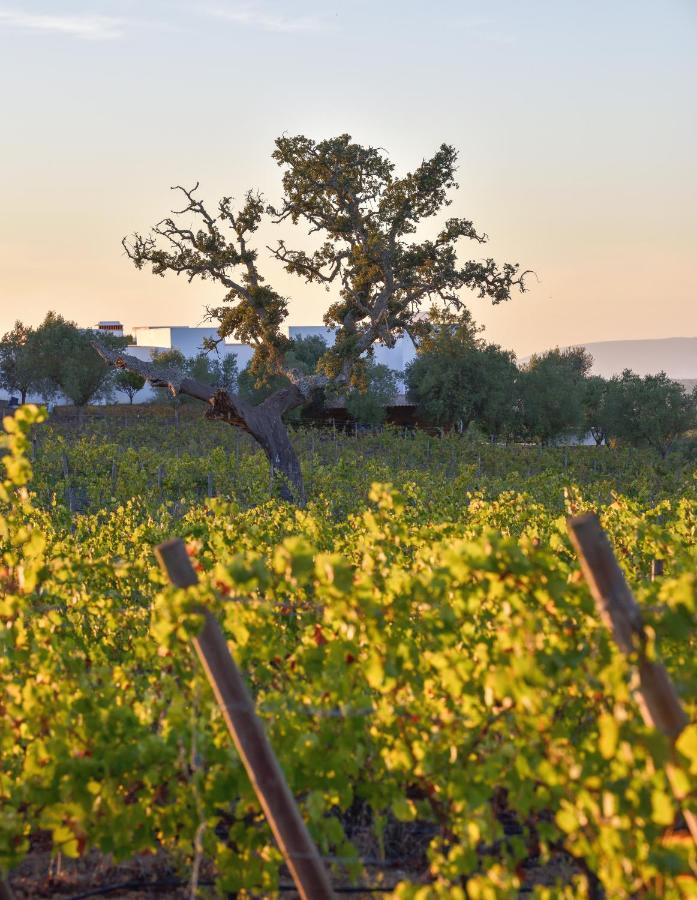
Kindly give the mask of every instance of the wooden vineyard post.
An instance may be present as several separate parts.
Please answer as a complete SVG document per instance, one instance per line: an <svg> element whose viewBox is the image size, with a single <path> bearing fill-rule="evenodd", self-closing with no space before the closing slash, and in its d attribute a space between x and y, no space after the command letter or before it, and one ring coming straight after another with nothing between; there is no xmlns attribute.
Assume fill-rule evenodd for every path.
<svg viewBox="0 0 697 900"><path fill-rule="evenodd" d="M203 608L204 626L193 643L255 792L301 897L305 900L323 900L334 897L328 874L302 818L261 722L256 713L253 700L229 649L224 635L217 620ZM183 589L194 585L199 581L181 539L172 539L161 544L155 549L158 560L174 585Z"/></svg>
<svg viewBox="0 0 697 900"><path fill-rule="evenodd" d="M567 519L568 531L579 558L583 574L593 596L600 617L611 633L621 652L626 655L637 653L637 662L635 696L645 723L662 732L674 744L688 722L676 690L665 668L659 663L648 658L646 654L646 638L640 609L626 581L607 537L595 513L587 513ZM683 798L675 783L672 766L667 765L666 772L675 796L682 807L683 814L693 840L697 847L697 815L683 803Z"/></svg>
<svg viewBox="0 0 697 900"><path fill-rule="evenodd" d="M72 514L74 510L73 491L70 481L70 468L67 455L64 451L61 456L61 460L65 486L65 492L66 502L70 513Z"/></svg>
<svg viewBox="0 0 697 900"><path fill-rule="evenodd" d="M661 559L652 559L651 564L651 573L650 571L651 580L654 581L661 577L664 572L664 561Z"/></svg>

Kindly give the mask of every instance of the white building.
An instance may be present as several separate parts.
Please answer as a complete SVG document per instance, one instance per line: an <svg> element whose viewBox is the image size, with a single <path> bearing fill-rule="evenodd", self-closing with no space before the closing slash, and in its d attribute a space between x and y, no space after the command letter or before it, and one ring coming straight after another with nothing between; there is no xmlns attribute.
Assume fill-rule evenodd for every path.
<svg viewBox="0 0 697 900"><path fill-rule="evenodd" d="M119 337L123 337L123 323L114 320L110 321L104 321L104 320L97 323L97 331L101 333L107 333Z"/></svg>
<svg viewBox="0 0 697 900"><path fill-rule="evenodd" d="M373 347L375 363L383 364L400 374L404 369L416 356L415 346L408 334L397 339L395 346L390 348L378 343ZM292 339L297 339L302 337L321 336L329 346L333 345L335 337L333 330L323 326L288 326L288 336Z"/></svg>
<svg viewBox="0 0 697 900"><path fill-rule="evenodd" d="M211 327L165 326L134 326L129 330L134 339L134 344L128 346L126 352L148 362L159 352L176 349L187 357L193 357L203 352L205 339L217 339L217 330ZM406 336L399 339L393 349L378 344L374 347L375 361L401 373L405 367L416 355L413 342ZM217 351L219 358L233 353L237 359L238 371L245 369L252 357L254 350L250 345L225 341L218 344ZM334 342L334 331L321 325L288 326L288 337L292 339L314 336L321 336L330 347ZM152 397L152 389L147 385L137 396L138 401L142 402Z"/></svg>
<svg viewBox="0 0 697 900"><path fill-rule="evenodd" d="M127 348L127 352L140 358L150 360L158 352L175 349L179 351L187 358L194 357L205 351L204 346L205 339L218 339L216 328L177 326L134 326L130 331L136 342ZM238 368L240 371L246 367L253 354L253 348L244 344L224 341L217 345L217 353L220 358L232 353L237 357Z"/></svg>
<svg viewBox="0 0 697 900"><path fill-rule="evenodd" d="M144 361L151 361L158 352L176 349L189 358L204 352L204 340L218 338L215 327L161 326L136 326L126 329L120 321L113 320L97 322L95 330L100 333L122 337L125 333L133 336L134 342L126 348L126 352ZM408 335L398 339L394 348L374 345L374 357L376 362L387 366L399 374L416 355L414 345ZM217 344L217 352L219 359L231 354L236 355L238 371L245 369L253 356L253 348L246 344L226 341ZM321 336L330 347L335 341L334 331L322 325L290 325L287 332L289 338L296 339L303 337ZM153 397L152 389L147 384L136 396L137 402L144 402ZM117 393L116 398L126 402L126 395ZM0 391L0 397L6 397L6 392Z"/></svg>

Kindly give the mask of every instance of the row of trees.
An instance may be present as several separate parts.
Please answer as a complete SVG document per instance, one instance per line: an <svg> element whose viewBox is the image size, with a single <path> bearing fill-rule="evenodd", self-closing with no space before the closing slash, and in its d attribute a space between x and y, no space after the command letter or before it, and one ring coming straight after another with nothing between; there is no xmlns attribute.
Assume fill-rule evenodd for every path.
<svg viewBox="0 0 697 900"><path fill-rule="evenodd" d="M403 374L410 399L415 403L421 419L441 428L465 430L472 426L493 439L553 443L566 435L592 435L598 445L612 443L652 447L664 456L677 437L696 425L697 398L663 373L641 377L630 371L610 379L589 375L593 359L583 347L556 349L533 356L527 364L519 367L514 353L484 341L468 310L454 315L435 310L419 324L418 355ZM367 358L362 367L361 382L339 392L328 387L316 391L306 405L286 414L289 421L309 421L319 415L330 401L343 395L348 415L363 425L380 425L398 390L398 373ZM177 350L157 354L154 365L165 368L171 366L204 383L220 385L258 405L289 382L286 377L272 371L247 369L238 374L234 356L226 357L221 364L203 355L188 360ZM308 376L317 372L328 346L319 336L293 340L285 354L285 365ZM172 401L171 392L158 388L158 399Z"/></svg>
<svg viewBox="0 0 697 900"><path fill-rule="evenodd" d="M464 429L474 426L493 439L534 441L547 445L570 433L593 436L597 444L617 442L634 446L651 446L664 456L675 439L697 424L697 397L663 373L641 377L630 371L610 379L589 375L593 360L583 347L549 351L532 357L526 365L518 366L514 353L483 340L468 311L455 314L433 311L418 324L418 355L404 373L408 393L422 419L438 427ZM28 394L38 395L48 402L61 394L78 407L100 400L111 400L116 391L127 395L131 404L146 382L138 373L108 367L92 346L93 334L51 311L40 326L33 330L20 322L0 340L0 386L26 400ZM216 389L235 392L256 406L290 383L286 376L271 368L249 368L239 373L235 356L203 353L188 359L178 350L164 350L154 357L154 368L165 372L174 368L189 378ZM342 390L348 414L356 421L368 425L380 424L398 388L397 373L368 359L363 362L360 380ZM319 336L291 340L284 352L284 366L309 377L317 372L328 348ZM305 406L287 411L287 420L312 420L339 392L326 386L313 392ZM155 388L157 402L187 402L186 394L173 397L170 389ZM129 339L106 336L113 349L124 348Z"/></svg>
<svg viewBox="0 0 697 900"><path fill-rule="evenodd" d="M94 349L95 332L90 329L83 329L55 312L49 312L43 322L35 329L18 322L0 340L0 387L19 398L23 404L29 396L38 396L48 403L61 396L80 409L90 403L113 400L115 393L125 394L131 403L145 385L145 377L125 369L113 370ZM156 355L156 363L161 369L177 365L189 377L224 390L236 390L238 382L237 360L232 354L222 358L204 353L187 360L179 350L168 350ZM124 349L131 338L100 334L100 341L115 350ZM171 393L160 390L158 399L172 399Z"/></svg>
<svg viewBox="0 0 697 900"><path fill-rule="evenodd" d="M145 385L145 377L127 370L110 368L92 346L96 333L90 329L83 329L54 312L50 312L36 329L19 322L0 339L0 387L25 402L28 396L38 396L48 403L62 396L75 406L82 407L90 403L114 400L115 393L123 393L132 402ZM154 354L153 365L159 371L177 370L184 376L203 384L230 392L239 392L248 402L257 405L290 382L287 377L269 366L250 367L239 373L236 357L232 353L221 356L214 352L202 352L188 359L179 349L167 349ZM348 402L352 414L369 424L376 424L384 420L384 408L396 391L395 374L386 367L367 364L365 368L363 386L349 391ZM284 363L288 368L306 375L316 374L320 360L328 350L324 340L316 335L289 341L284 352ZM289 411L288 419L310 418L324 402L324 392L312 396L304 407ZM192 401L184 394L173 396L168 388L155 387L155 401L178 404ZM125 349L131 338L99 334L99 340L116 350Z"/></svg>
<svg viewBox="0 0 697 900"><path fill-rule="evenodd" d="M18 321L12 330L4 335L0 341L0 386L12 394L18 394L23 403L29 395L36 395L48 402L61 395L78 407L109 397L116 386L115 378L91 345L94 334L89 330L81 329L55 312L49 312L41 325L34 329ZM107 334L104 339L114 350L125 345L126 341Z"/></svg>
<svg viewBox="0 0 697 900"><path fill-rule="evenodd" d="M614 443L652 447L664 456L676 438L697 425L697 396L662 373L641 377L628 370L610 379L590 375L593 359L583 347L552 350L532 357L524 366L518 366L514 354L484 340L468 314L456 316L431 313L427 336L420 341L418 356L405 371L408 392L423 418L440 427L465 429L473 424L492 438L533 441L548 445L566 434L592 435L597 444Z"/></svg>

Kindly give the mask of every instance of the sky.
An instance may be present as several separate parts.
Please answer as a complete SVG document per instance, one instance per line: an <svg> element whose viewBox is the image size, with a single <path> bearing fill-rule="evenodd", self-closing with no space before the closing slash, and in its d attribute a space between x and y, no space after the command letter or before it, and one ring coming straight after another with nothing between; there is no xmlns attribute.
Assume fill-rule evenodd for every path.
<svg viewBox="0 0 697 900"><path fill-rule="evenodd" d="M400 171L409 170L447 141L459 150L458 190L447 214L466 216L491 237L487 246L463 242L461 259L493 257L534 270L527 291L496 307L471 295L470 308L490 339L520 354L587 341L697 335L697 0L342 0L195 0L0 1L0 334L19 319L36 325L51 308L87 327L102 319L119 319L127 325L202 324L204 308L222 296L213 286L136 270L124 255L120 238L134 231L145 231L175 205L170 186L198 182L207 201L258 187L272 202L280 196L280 171L271 158L275 136L300 133L319 139L347 132L362 143L383 147ZM332 296L286 274L264 257L274 232L260 232L261 267L275 288L289 297L291 324L318 324ZM290 236L302 247L301 230Z"/></svg>

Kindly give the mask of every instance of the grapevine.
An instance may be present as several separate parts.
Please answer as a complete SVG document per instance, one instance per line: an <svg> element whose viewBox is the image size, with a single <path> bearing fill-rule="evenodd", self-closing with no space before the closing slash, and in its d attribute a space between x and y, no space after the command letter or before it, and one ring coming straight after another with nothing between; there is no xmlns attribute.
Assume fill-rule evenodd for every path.
<svg viewBox="0 0 697 900"><path fill-rule="evenodd" d="M274 894L283 876L278 853L189 642L201 623L195 606L205 604L222 624L301 810L335 878L366 884L366 857L386 863L394 846L403 863L395 880L387 868L370 873L400 898L513 897L524 886L541 898L592 896L598 882L608 897L689 896L697 866L694 847L668 840L678 819L663 767L668 747L637 715L628 685L629 668L599 621L564 528L568 512L597 509L691 720L697 711L697 551L697 496L690 462L663 463L640 451L492 447L450 437L297 435L310 500L303 510L268 498L268 473L258 452L201 424L196 443L156 424L73 435L43 423L41 411L26 406L5 423L4 481L0 487L0 808L0 869L10 874L27 854L36 831L50 832L54 852L77 857L94 848L122 860L142 851L166 850L186 872L200 840L220 891ZM199 585L186 591L168 586L154 559L153 546L172 535L184 538L198 569ZM687 791L697 775L697 727L691 724L677 743ZM650 582L651 559L665 560L664 577Z"/></svg>

